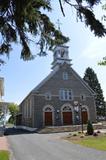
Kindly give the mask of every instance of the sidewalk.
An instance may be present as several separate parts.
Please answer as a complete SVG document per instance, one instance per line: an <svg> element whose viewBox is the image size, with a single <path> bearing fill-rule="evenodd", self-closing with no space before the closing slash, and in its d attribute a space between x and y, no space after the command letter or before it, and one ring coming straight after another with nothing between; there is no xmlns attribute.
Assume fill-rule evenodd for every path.
<svg viewBox="0 0 106 160"><path fill-rule="evenodd" d="M2 137L0 137L0 150L9 150L9 146L7 140L8 139L4 136Z"/></svg>

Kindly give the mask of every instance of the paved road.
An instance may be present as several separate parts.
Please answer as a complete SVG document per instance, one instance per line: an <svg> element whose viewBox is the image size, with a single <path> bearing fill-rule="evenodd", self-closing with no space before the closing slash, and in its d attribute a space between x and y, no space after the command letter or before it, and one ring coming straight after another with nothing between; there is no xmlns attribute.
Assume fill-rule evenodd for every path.
<svg viewBox="0 0 106 160"><path fill-rule="evenodd" d="M10 135L9 134L8 139L10 146L10 148L13 153L13 157L12 160L106 160L106 152L102 151L96 151L98 150L82 147L78 145L73 144L64 140L60 139L60 137L64 135L63 133L59 134L42 134L32 133L34 134L22 133L24 134Z"/></svg>

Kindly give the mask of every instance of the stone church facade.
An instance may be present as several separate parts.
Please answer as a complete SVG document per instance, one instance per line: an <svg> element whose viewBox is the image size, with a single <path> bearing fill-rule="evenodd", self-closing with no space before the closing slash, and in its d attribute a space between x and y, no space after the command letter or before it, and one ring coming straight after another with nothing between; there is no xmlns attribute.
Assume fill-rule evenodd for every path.
<svg viewBox="0 0 106 160"><path fill-rule="evenodd" d="M20 112L19 116L17 120L17 124L22 124L20 125L35 128L40 128L46 126L55 126L79 124L83 122L83 123L87 123L88 119L95 123L96 119L96 109L94 97L95 95L94 91L92 90L74 70L71 65L71 61L69 58L68 47L66 46L57 46L54 50L54 60L52 64L52 72L37 86L33 89L25 99L21 102L20 107Z"/></svg>

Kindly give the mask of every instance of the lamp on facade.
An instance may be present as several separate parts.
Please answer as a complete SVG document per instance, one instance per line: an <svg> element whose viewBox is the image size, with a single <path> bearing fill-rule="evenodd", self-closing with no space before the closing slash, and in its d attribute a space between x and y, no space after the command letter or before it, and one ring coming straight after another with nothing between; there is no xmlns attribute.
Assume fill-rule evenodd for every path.
<svg viewBox="0 0 106 160"><path fill-rule="evenodd" d="M78 101L74 101L74 104L75 106L78 105Z"/></svg>
<svg viewBox="0 0 106 160"><path fill-rule="evenodd" d="M61 111L57 110L57 114L58 113Z"/></svg>
<svg viewBox="0 0 106 160"><path fill-rule="evenodd" d="M79 110L78 101L74 101L74 109L77 113Z"/></svg>

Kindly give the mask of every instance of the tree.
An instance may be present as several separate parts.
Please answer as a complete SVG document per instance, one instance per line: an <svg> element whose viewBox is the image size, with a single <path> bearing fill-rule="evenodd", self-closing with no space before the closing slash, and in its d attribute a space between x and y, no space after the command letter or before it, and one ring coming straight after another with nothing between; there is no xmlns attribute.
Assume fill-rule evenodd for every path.
<svg viewBox="0 0 106 160"><path fill-rule="evenodd" d="M4 114L1 108L0 109L0 120L1 122L4 117Z"/></svg>
<svg viewBox="0 0 106 160"><path fill-rule="evenodd" d="M104 59L97 64L101 65L106 66L106 56L102 58Z"/></svg>
<svg viewBox="0 0 106 160"><path fill-rule="evenodd" d="M40 55L41 56L46 55L46 49L51 50L57 45L65 43L70 40L69 39L69 38L64 36L59 30L55 28L54 24L51 21L49 17L45 14L45 10L49 12L51 12L52 11L51 0L0 0L0 31L1 35L0 54L2 55L6 54L8 57L13 45L11 44L16 43L20 43L22 47L21 54L21 58L24 60L28 60L33 59L36 55ZM63 5L63 3L65 3L69 5L75 9L77 14L77 16L80 20L85 22L86 26L90 27L91 31L93 31L95 35L96 36L100 37L105 36L106 32L104 26L96 19L94 14L93 11L93 7L98 4L99 4L101 0L73 0L74 4L73 5L71 0L58 0L63 16L65 16ZM32 55L29 45L32 42L40 47L40 52L35 55ZM5 62L2 60L4 59L0 59L0 64ZM33 36L35 38L30 38Z"/></svg>
<svg viewBox="0 0 106 160"><path fill-rule="evenodd" d="M12 104L8 104L10 105L8 106L11 117L9 118L9 122L12 123L16 122L15 121L15 117L19 110L18 105L13 103L10 103Z"/></svg>
<svg viewBox="0 0 106 160"><path fill-rule="evenodd" d="M5 111L1 106L0 111L0 126L5 126L6 120L6 115Z"/></svg>
<svg viewBox="0 0 106 160"><path fill-rule="evenodd" d="M106 100L105 102L105 110L104 111L105 119L106 121Z"/></svg>
<svg viewBox="0 0 106 160"><path fill-rule="evenodd" d="M97 115L101 116L99 115L105 116L105 103L102 88L101 90L101 86L99 82L96 74L93 70L92 68L88 67L85 72L84 78L83 78L85 81L91 88L95 93L96 94L95 99L97 113Z"/></svg>
<svg viewBox="0 0 106 160"><path fill-rule="evenodd" d="M94 131L92 123L89 121L88 120L87 129L87 134L89 135L93 135Z"/></svg>

